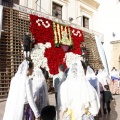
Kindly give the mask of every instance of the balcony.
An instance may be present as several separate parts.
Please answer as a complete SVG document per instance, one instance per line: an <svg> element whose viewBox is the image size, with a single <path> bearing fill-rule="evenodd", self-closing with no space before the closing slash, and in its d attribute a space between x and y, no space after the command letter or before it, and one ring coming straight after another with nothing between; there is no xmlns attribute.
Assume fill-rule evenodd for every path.
<svg viewBox="0 0 120 120"><path fill-rule="evenodd" d="M0 0L0 5L2 5L8 7L12 7L13 5L13 0Z"/></svg>

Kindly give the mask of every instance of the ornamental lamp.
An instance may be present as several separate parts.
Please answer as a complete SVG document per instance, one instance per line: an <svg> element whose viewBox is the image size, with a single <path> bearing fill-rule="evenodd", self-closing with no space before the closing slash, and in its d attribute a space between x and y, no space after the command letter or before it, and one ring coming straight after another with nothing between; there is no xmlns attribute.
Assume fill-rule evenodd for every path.
<svg viewBox="0 0 120 120"><path fill-rule="evenodd" d="M114 37L117 35L113 32L112 35Z"/></svg>
<svg viewBox="0 0 120 120"><path fill-rule="evenodd" d="M69 17L69 22L72 22L73 20L73 18L71 17Z"/></svg>

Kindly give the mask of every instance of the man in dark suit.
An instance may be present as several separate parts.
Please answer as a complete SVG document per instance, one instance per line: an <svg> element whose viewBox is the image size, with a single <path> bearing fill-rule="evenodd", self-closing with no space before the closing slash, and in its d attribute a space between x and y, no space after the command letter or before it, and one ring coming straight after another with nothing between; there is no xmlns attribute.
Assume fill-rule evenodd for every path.
<svg viewBox="0 0 120 120"><path fill-rule="evenodd" d="M23 42L24 52L24 56L25 58L29 58L30 56L31 43L32 43L31 39L29 35L30 35L29 32L26 32L25 36L24 34Z"/></svg>

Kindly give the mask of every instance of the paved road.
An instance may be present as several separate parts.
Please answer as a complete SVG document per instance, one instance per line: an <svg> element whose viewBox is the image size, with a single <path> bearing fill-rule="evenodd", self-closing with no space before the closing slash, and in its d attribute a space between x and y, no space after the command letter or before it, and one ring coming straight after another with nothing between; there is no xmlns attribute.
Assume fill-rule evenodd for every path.
<svg viewBox="0 0 120 120"><path fill-rule="evenodd" d="M118 96L114 96L114 97L116 101L116 106L112 105L115 103L113 102L111 103L111 107L112 109L110 114L109 115L105 115L101 118L98 120L120 120L120 95L116 95ZM0 103L0 120L2 120L3 114L4 113L5 101L1 102ZM50 94L49 96L50 102L51 105L55 105L54 94Z"/></svg>
<svg viewBox="0 0 120 120"><path fill-rule="evenodd" d="M116 95L118 96L112 96L114 97L116 102L116 106L114 106L114 102L111 102L111 113L103 116L100 120L120 120L120 95Z"/></svg>

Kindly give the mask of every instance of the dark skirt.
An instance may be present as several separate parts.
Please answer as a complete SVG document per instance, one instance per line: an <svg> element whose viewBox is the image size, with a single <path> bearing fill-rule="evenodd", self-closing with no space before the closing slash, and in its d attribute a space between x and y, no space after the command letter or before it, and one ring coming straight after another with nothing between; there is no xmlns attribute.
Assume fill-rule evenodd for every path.
<svg viewBox="0 0 120 120"><path fill-rule="evenodd" d="M24 108L23 120L35 120L34 114L32 110L29 105L30 104L26 104L25 103Z"/></svg>
<svg viewBox="0 0 120 120"><path fill-rule="evenodd" d="M29 50L30 52L30 45L24 45L24 51L28 52Z"/></svg>

